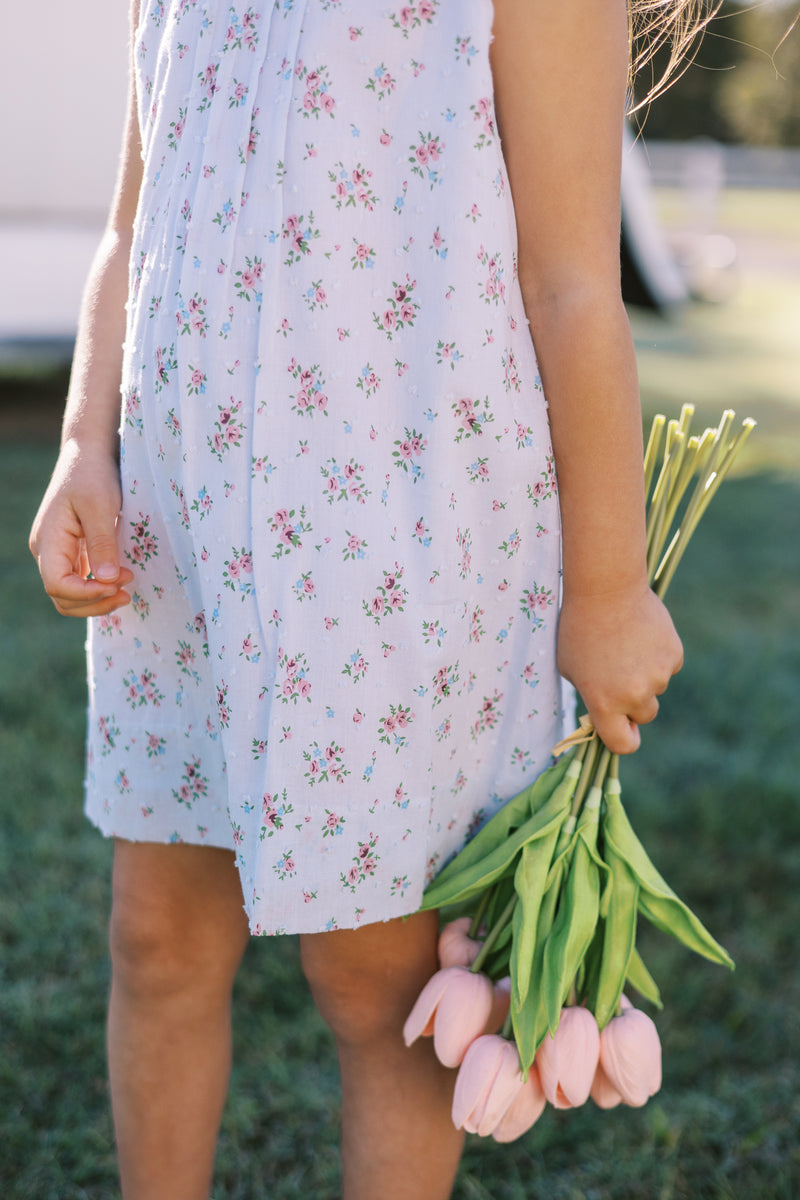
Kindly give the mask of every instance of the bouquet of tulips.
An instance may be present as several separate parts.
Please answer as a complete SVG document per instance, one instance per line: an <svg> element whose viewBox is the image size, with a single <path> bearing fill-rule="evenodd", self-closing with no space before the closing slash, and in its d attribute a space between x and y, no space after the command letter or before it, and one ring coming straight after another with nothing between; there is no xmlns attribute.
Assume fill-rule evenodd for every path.
<svg viewBox="0 0 800 1200"><path fill-rule="evenodd" d="M610 754L584 717L581 728L553 750L558 759L535 783L507 803L425 890L424 910L458 906L462 915L445 926L439 939L439 969L421 993L404 1027L405 1042L432 1035L437 1056L445 1066L458 1067L452 1115L456 1127L507 1142L521 1135L539 1118L547 1102L560 1109L583 1104L590 1096L601 1107L644 1104L661 1086L661 1049L654 1022L622 993L627 985L660 1009L660 994L635 945L639 915L710 960L733 968L731 958L657 872L632 828L622 804L618 756ZM725 411L718 427L690 437L693 407L686 405L678 421L655 417L645 455L648 569L652 587L662 598L696 525L755 424L749 419L733 434L734 413Z"/></svg>

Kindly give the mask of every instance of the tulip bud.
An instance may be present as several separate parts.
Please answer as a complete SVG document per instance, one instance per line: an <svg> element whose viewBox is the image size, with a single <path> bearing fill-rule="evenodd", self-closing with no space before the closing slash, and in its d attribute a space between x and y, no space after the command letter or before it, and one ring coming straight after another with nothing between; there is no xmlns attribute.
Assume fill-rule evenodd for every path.
<svg viewBox="0 0 800 1200"><path fill-rule="evenodd" d="M532 1065L528 1077L492 1133L494 1140L500 1143L506 1143L515 1140L530 1129L542 1114L546 1105L546 1100L536 1066Z"/></svg>
<svg viewBox="0 0 800 1200"><path fill-rule="evenodd" d="M635 1107L641 1107L661 1087L661 1045L655 1025L646 1014L635 1009L624 996L622 1002L623 1012L607 1024L600 1035L600 1065L611 1087L615 1089L624 1104Z"/></svg>
<svg viewBox="0 0 800 1200"><path fill-rule="evenodd" d="M610 1109L619 1105L622 1101L621 1095L611 1083L604 1071L602 1065L598 1063L590 1094L595 1104L602 1109ZM601 1048L602 1046L602 1035L604 1031L601 1031Z"/></svg>
<svg viewBox="0 0 800 1200"><path fill-rule="evenodd" d="M423 988L404 1026L403 1034L406 1045L410 1045L419 1037L433 1034L435 1053L444 1066L458 1067L470 1043L483 1033L492 1010L493 990L488 976L470 971L464 967L454 966L439 970Z"/></svg>
<svg viewBox="0 0 800 1200"><path fill-rule="evenodd" d="M452 969L455 973L440 1000L434 1018L434 1050L442 1065L453 1068L460 1065L471 1043L484 1032L490 1017L493 1001L493 988L488 976L457 967Z"/></svg>
<svg viewBox="0 0 800 1200"><path fill-rule="evenodd" d="M546 1035L537 1052L535 1059L545 1097L555 1108L568 1108L582 1105L588 1099L598 1064L600 1048L600 1038L596 1021L588 1009L578 1006L563 1007L555 1035Z"/></svg>
<svg viewBox="0 0 800 1200"><path fill-rule="evenodd" d="M469 937L468 932L471 925L471 918L463 917L448 923L441 931L438 942L438 956L440 967L459 966L467 967L471 966L480 950L481 946L480 941Z"/></svg>
<svg viewBox="0 0 800 1200"><path fill-rule="evenodd" d="M452 1118L455 1126L483 1136L491 1135L523 1087L519 1058L516 1044L496 1035L485 1035L474 1040L467 1050L457 1076L453 1099Z"/></svg>
<svg viewBox="0 0 800 1200"><path fill-rule="evenodd" d="M485 1032L490 1033L497 1033L502 1027L507 1017L510 1005L511 980L509 976L505 976L493 985L493 997L492 1006Z"/></svg>

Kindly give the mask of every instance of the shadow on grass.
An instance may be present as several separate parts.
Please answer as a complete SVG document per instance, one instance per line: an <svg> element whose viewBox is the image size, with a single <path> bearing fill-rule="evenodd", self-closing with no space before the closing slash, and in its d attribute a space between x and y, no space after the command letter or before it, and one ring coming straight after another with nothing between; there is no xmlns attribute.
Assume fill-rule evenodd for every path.
<svg viewBox="0 0 800 1200"><path fill-rule="evenodd" d="M664 1090L642 1111L547 1113L529 1135L507 1148L470 1138L455 1195L458 1200L522 1200L539 1195L558 1200L722 1200L786 1200L800 1193L800 985L796 963L800 866L799 756L790 723L800 708L800 561L797 554L800 489L795 482L761 475L728 482L709 511L678 574L669 602L686 647L687 665L664 698L658 722L646 731L642 751L623 765L623 789L631 818L663 873L737 959L733 977L645 929L642 950L661 986L666 1006L658 1021L664 1047ZM80 812L84 696L82 626L58 618L44 597L25 546L27 530L55 454L51 446L20 443L0 450L7 534L0 545L0 822L0 879L0 1192L5 1200L103 1200L117 1196L104 1068L103 1023L108 974L105 945L110 849L84 822ZM333 1200L339 1193L337 1142L338 1090L334 1050L301 979L296 938L252 942L237 985L235 1011L236 1066L220 1147L214 1200Z"/></svg>

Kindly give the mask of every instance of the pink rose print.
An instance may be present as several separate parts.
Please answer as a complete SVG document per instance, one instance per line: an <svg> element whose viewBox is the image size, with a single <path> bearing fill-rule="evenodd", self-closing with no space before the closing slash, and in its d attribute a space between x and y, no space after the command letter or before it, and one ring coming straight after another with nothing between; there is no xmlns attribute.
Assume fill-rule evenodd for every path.
<svg viewBox="0 0 800 1200"><path fill-rule="evenodd" d="M401 585L404 570L396 563L394 571L383 571L383 581L376 589L376 593L371 600L362 602L362 610L378 624L387 616L404 611L408 593Z"/></svg>
<svg viewBox="0 0 800 1200"><path fill-rule="evenodd" d="M478 124L479 134L474 144L476 149L483 149L491 144L495 135L494 112L491 97L482 97L477 103L470 106L474 121Z"/></svg>
<svg viewBox="0 0 800 1200"><path fill-rule="evenodd" d="M387 308L381 313L373 312L373 320L378 330L383 333L391 340L394 333L406 327L412 328L421 305L412 297L417 284L407 273L405 280L393 282L393 294L387 298Z"/></svg>
<svg viewBox="0 0 800 1200"><path fill-rule="evenodd" d="M355 684L364 678L367 672L369 664L360 649L356 649L350 656L342 669L341 673L348 676Z"/></svg>
<svg viewBox="0 0 800 1200"><path fill-rule="evenodd" d="M346 823L345 818L326 808L325 810L326 818L321 828L323 837L334 837L342 835Z"/></svg>
<svg viewBox="0 0 800 1200"><path fill-rule="evenodd" d="M315 225L314 213L310 210L307 215L301 214L292 214L285 219L279 232L272 231L269 235L269 241L274 243L280 240L286 241L288 245L287 257L283 260L285 266L293 266L311 253L311 242L320 237L320 231Z"/></svg>
<svg viewBox="0 0 800 1200"><path fill-rule="evenodd" d="M344 761L344 748L334 742L325 747L320 747L319 743L314 741L309 748L303 751L303 758L308 764L308 768L304 775L309 785L314 786L322 782L343 782L350 772L346 767Z"/></svg>
<svg viewBox="0 0 800 1200"><path fill-rule="evenodd" d="M520 610L532 623L534 629L541 627L545 623L540 615L553 605L553 591L534 583L531 588L523 592L520 602Z"/></svg>
<svg viewBox="0 0 800 1200"><path fill-rule="evenodd" d="M178 111L178 118L170 123L170 131L167 137L167 144L170 149L177 151L178 145L182 137L186 122L187 108L181 107Z"/></svg>
<svg viewBox="0 0 800 1200"><path fill-rule="evenodd" d="M295 77L305 88L301 101L296 111L305 118L318 118L323 114L333 117L336 102L330 91L330 76L327 68L323 66L316 69L310 69L299 59L294 70ZM285 59L280 73L283 74L286 64Z"/></svg>
<svg viewBox="0 0 800 1200"><path fill-rule="evenodd" d="M486 304L498 304L505 299L506 289L501 254L497 253L491 256L482 245L478 251L477 256L478 260L485 269L484 281L479 284L480 293Z"/></svg>
<svg viewBox="0 0 800 1200"><path fill-rule="evenodd" d="M395 12L390 14L390 19L394 27L402 32L403 36L408 38L409 32L433 21L436 10L439 6L440 0L418 0L417 4L404 5Z"/></svg>
<svg viewBox="0 0 800 1200"><path fill-rule="evenodd" d="M287 792L284 787L282 795L265 793L262 800L261 817L261 828L259 834L260 841L270 838L283 829L285 818L294 811L293 806L287 802Z"/></svg>
<svg viewBox="0 0 800 1200"><path fill-rule="evenodd" d="M442 183L442 175L437 166L445 148L445 144L441 142L438 135L434 135L430 132L423 134L420 130L418 141L411 144L408 160L412 172L429 184L431 190Z"/></svg>
<svg viewBox="0 0 800 1200"><path fill-rule="evenodd" d="M390 705L388 714L380 719L378 727L378 741L395 748L395 754L408 746L408 739L405 731L414 722L415 714L409 709L399 705Z"/></svg>
<svg viewBox="0 0 800 1200"><path fill-rule="evenodd" d="M300 416L312 418L318 413L328 416L328 397L325 391L325 380L317 363L306 369L293 359L287 368L298 385L297 391L289 396L293 401L292 410Z"/></svg>
<svg viewBox="0 0 800 1200"><path fill-rule="evenodd" d="M503 697L495 688L492 697L484 697L481 707L472 727L471 734L473 740L483 733L494 728L502 715L498 706Z"/></svg>
<svg viewBox="0 0 800 1200"><path fill-rule="evenodd" d="M367 841L358 841L358 849L352 860L353 864L347 871L340 874L341 885L354 893L357 886L375 873L380 857L375 851L379 840L378 835L370 833Z"/></svg>
<svg viewBox="0 0 800 1200"><path fill-rule="evenodd" d="M457 431L453 440L457 443L472 436L482 434L486 425L490 424L495 420L490 408L488 395L487 396L482 399L475 399L468 397L464 397L452 402L451 409L458 424Z"/></svg>
<svg viewBox="0 0 800 1200"><path fill-rule="evenodd" d="M394 441L395 449L392 453L396 465L411 476L412 482L416 483L420 479L424 478L424 473L419 463L419 459L426 448L428 443L421 431L405 427L405 438Z"/></svg>
<svg viewBox="0 0 800 1200"><path fill-rule="evenodd" d="M140 512L138 521L130 521L129 547L125 551L125 557L135 566L140 567L158 556L158 537L150 531L150 516Z"/></svg>
<svg viewBox="0 0 800 1200"><path fill-rule="evenodd" d="M132 669L123 677L123 685L126 690L126 699L132 709L147 705L158 708L165 697L156 684L157 677L156 673L147 668L139 674Z"/></svg>
<svg viewBox="0 0 800 1200"><path fill-rule="evenodd" d="M382 100L391 95L396 86L396 80L387 69L382 62L375 67L366 84L365 87L376 95L378 100Z"/></svg>

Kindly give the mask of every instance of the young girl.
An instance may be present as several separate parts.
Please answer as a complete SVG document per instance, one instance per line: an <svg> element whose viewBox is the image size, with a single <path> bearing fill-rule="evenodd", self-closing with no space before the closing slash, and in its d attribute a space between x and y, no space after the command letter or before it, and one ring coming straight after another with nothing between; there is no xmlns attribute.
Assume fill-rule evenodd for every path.
<svg viewBox="0 0 800 1200"><path fill-rule="evenodd" d="M646 584L641 431L632 343L619 292L619 174L629 52L629 14L623 0L424 0L403 6L363 0L133 0L131 105L112 216L87 287L58 463L30 538L45 586L60 613L90 618L88 815L115 843L108 1040L112 1099L125 1200L197 1200L208 1195L229 1070L231 986L250 933L300 933L304 969L318 1006L337 1038L343 1089L343 1187L346 1200L436 1200L449 1195L462 1143L449 1118L453 1075L439 1066L427 1042L405 1050L399 1031L419 991L436 968L436 915L415 913L425 884L487 817L542 770L563 728L560 675L575 684L604 743L621 754L634 751L682 654L668 614Z"/></svg>

